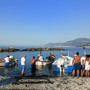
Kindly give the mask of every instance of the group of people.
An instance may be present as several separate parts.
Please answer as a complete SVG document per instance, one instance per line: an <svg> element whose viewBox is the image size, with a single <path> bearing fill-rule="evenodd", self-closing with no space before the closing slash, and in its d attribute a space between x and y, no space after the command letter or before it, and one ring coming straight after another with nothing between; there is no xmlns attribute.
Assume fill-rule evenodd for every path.
<svg viewBox="0 0 90 90"><path fill-rule="evenodd" d="M85 74L88 78L90 75L90 56L89 58L85 56L87 55L82 55L84 56L80 58L79 53L80 52L76 52L75 56L74 56L73 60L72 64L73 62L73 69L72 73L73 77L77 75L78 77L81 76L85 76ZM24 55L21 59L21 64L22 70L21 74L24 75L26 62L25 58L26 60L26 55ZM55 56L54 54L50 54L50 56L48 57L44 56L41 54L39 54L37 58L38 60L43 61L45 59L50 59L50 61L52 56L54 60ZM31 63L31 69L32 67L31 71L35 71L35 64L36 60L34 55L30 61Z"/></svg>
<svg viewBox="0 0 90 90"><path fill-rule="evenodd" d="M79 53L80 52L76 52L76 53L73 59L73 69L72 73L73 77L77 75L77 77L82 76L84 76L89 77L90 75L90 57L85 56L87 55L82 55L84 56L80 58Z"/></svg>
<svg viewBox="0 0 90 90"><path fill-rule="evenodd" d="M51 52L49 56L48 57L45 53L44 55L40 53L37 58L37 60L43 61L50 60L54 60L55 59L55 55L52 53Z"/></svg>
<svg viewBox="0 0 90 90"><path fill-rule="evenodd" d="M43 56L41 53L40 53L36 59L34 55L30 61L31 65L31 72L34 73L36 69L35 64L36 60L44 61L47 60L54 60L55 59L55 55L52 53L51 52L49 56L48 56L44 54ZM23 77L24 75L26 63L26 55L24 55L21 59L21 64L22 72L21 73Z"/></svg>
<svg viewBox="0 0 90 90"><path fill-rule="evenodd" d="M84 56L80 58L79 53L80 52L76 52L75 56L74 56L73 60L72 64L73 62L73 68L72 75L73 77L77 75L78 77L81 76L85 76L89 77L90 75L90 57L85 56L87 55L82 55ZM37 60L43 61L47 59L50 60L51 60L55 59L55 55L53 54L49 54L51 55L47 57L46 55L39 54L37 58ZM26 63L26 55L24 55L21 59L21 66L22 70L21 74L24 75ZM31 63L31 67L32 69L30 70L35 71L35 64L36 60L34 55L30 61ZM12 56L11 58L8 54L6 58L4 58L5 63L5 67L9 67L9 59L12 58Z"/></svg>

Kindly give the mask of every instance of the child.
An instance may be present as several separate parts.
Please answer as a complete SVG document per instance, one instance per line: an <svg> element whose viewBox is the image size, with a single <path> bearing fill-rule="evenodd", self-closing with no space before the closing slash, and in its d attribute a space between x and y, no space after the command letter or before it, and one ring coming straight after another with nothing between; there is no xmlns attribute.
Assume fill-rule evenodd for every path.
<svg viewBox="0 0 90 90"><path fill-rule="evenodd" d="M89 73L90 67L90 58L87 58L86 60L85 67L86 73L86 77L89 77Z"/></svg>
<svg viewBox="0 0 90 90"><path fill-rule="evenodd" d="M81 76L84 76L85 68L85 60L82 60L81 65Z"/></svg>

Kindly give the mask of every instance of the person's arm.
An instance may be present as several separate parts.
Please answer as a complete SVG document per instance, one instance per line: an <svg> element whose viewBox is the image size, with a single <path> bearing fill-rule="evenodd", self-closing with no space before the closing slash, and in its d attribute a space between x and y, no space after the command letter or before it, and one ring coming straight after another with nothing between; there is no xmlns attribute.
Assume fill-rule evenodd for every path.
<svg viewBox="0 0 90 90"><path fill-rule="evenodd" d="M2 62L5 62L5 59L2 59Z"/></svg>
<svg viewBox="0 0 90 90"><path fill-rule="evenodd" d="M81 63L81 58L79 56L79 63Z"/></svg>
<svg viewBox="0 0 90 90"><path fill-rule="evenodd" d="M75 61L75 57L74 57L72 62L72 66L73 65Z"/></svg>
<svg viewBox="0 0 90 90"><path fill-rule="evenodd" d="M24 62L24 65L26 65L26 59Z"/></svg>

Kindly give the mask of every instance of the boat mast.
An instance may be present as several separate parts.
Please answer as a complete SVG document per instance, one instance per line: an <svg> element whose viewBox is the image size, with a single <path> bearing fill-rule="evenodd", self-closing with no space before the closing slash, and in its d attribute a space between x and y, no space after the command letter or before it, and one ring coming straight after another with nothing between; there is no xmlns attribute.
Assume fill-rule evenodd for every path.
<svg viewBox="0 0 90 90"><path fill-rule="evenodd" d="M86 55L86 51L85 47L83 47L84 53L84 55Z"/></svg>
<svg viewBox="0 0 90 90"><path fill-rule="evenodd" d="M68 49L68 53L67 51L68 55L68 57L70 53L69 50L69 46Z"/></svg>

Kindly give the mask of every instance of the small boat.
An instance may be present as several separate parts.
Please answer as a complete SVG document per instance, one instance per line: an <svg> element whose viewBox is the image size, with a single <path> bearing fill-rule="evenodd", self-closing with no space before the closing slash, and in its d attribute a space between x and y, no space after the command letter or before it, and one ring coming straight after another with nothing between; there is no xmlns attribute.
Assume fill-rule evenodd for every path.
<svg viewBox="0 0 90 90"><path fill-rule="evenodd" d="M72 72L73 68L72 64L73 58L69 56L62 56L56 60L52 63L52 70L55 72L62 72L63 69L63 72Z"/></svg>
<svg viewBox="0 0 90 90"><path fill-rule="evenodd" d="M9 66L14 66L16 63L16 61L10 61ZM5 62L1 61L0 62L0 67L4 67L5 66Z"/></svg>
<svg viewBox="0 0 90 90"><path fill-rule="evenodd" d="M16 58L15 60L13 56L10 56L9 59L10 59L9 64L9 66L15 66L13 65L17 64L18 60ZM3 59L1 62L0 60L0 67L4 67L5 65L5 63Z"/></svg>
<svg viewBox="0 0 90 90"><path fill-rule="evenodd" d="M48 65L53 63L53 60L50 61L50 60L43 61L37 60L35 64L36 65L42 65L43 66Z"/></svg>

